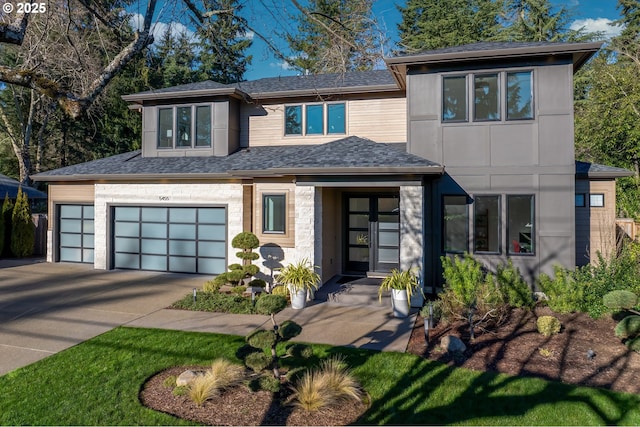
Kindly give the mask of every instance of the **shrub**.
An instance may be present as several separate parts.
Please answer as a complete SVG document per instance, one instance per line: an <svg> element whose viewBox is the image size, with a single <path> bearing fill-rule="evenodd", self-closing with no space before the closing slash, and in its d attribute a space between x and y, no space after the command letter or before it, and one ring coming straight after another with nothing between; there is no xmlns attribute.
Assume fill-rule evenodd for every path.
<svg viewBox="0 0 640 427"><path fill-rule="evenodd" d="M270 315L275 314L281 311L286 308L287 302L286 298L281 295L275 294L267 294L259 297L256 302L255 307L257 313L265 315Z"/></svg>
<svg viewBox="0 0 640 427"><path fill-rule="evenodd" d="M292 344L286 348L286 352L287 356L300 358L307 359L313 357L313 348L310 346L302 344Z"/></svg>
<svg viewBox="0 0 640 427"><path fill-rule="evenodd" d="M185 395L189 394L189 387L185 386L177 386L172 390L172 394L175 396L179 397L180 396L187 396Z"/></svg>
<svg viewBox="0 0 640 427"><path fill-rule="evenodd" d="M0 214L2 217L3 227L3 240L0 246L3 250L0 250L0 256L5 255L11 255L11 247L10 249L11 241L12 217L14 204L8 196L6 192L5 197Z"/></svg>
<svg viewBox="0 0 640 427"><path fill-rule="evenodd" d="M271 291L272 296L273 295L277 295L282 296L286 298L289 297L290 293L287 287L282 285L278 285L274 287L273 287ZM286 305L286 299L285 301L285 307Z"/></svg>
<svg viewBox="0 0 640 427"><path fill-rule="evenodd" d="M264 280L255 278L257 279L254 279L249 282L249 286L254 287L266 288L266 283Z"/></svg>
<svg viewBox="0 0 640 427"><path fill-rule="evenodd" d="M634 308L638 304L638 299L637 295L630 291L626 290L616 290L608 293L603 296L603 304L607 307L613 310L619 310L623 309L626 310Z"/></svg>
<svg viewBox="0 0 640 427"><path fill-rule="evenodd" d="M263 352L254 352L247 355L244 360L245 365L255 372L260 372L268 368L271 362L271 358Z"/></svg>
<svg viewBox="0 0 640 427"><path fill-rule="evenodd" d="M518 268L514 266L510 258L507 264L501 264L497 266L496 279L500 290L506 303L510 306L520 308L524 307L529 308L533 306L533 295L528 285L524 280Z"/></svg>
<svg viewBox="0 0 640 427"><path fill-rule="evenodd" d="M245 275L249 277L254 276L260 271L258 266L251 264L243 267L243 269L242 269L245 274Z"/></svg>
<svg viewBox="0 0 640 427"><path fill-rule="evenodd" d="M238 286L231 289L231 293L239 295L242 295L247 289L247 287L245 286Z"/></svg>
<svg viewBox="0 0 640 427"><path fill-rule="evenodd" d="M259 258L259 254L253 252L252 250L259 247L259 240L256 235L250 232L241 232L232 239L232 247L238 249L242 249L242 252L235 253L237 257L243 260L243 265L248 265L252 260L256 260Z"/></svg>
<svg viewBox="0 0 640 427"><path fill-rule="evenodd" d="M217 276L217 277L204 283L203 287L203 291L208 292L214 293L218 293L221 287L224 283L223 283L217 278L221 276Z"/></svg>
<svg viewBox="0 0 640 427"><path fill-rule="evenodd" d="M296 405L310 412L318 411L346 400L359 402L362 401L362 393L358 383L348 370L342 359L335 357L327 360L323 362L319 370L311 371L307 371L299 380L293 388L292 398Z"/></svg>
<svg viewBox="0 0 640 427"><path fill-rule="evenodd" d="M542 316L537 319L537 329L539 333L546 337L549 337L556 334L560 332L561 328L561 322L556 317L552 316Z"/></svg>
<svg viewBox="0 0 640 427"><path fill-rule="evenodd" d="M223 293L205 292L199 291L196 295L196 301L194 303L192 294L188 294L180 300L174 303L171 307L181 309L198 311L217 312L237 314L255 314L256 311L252 302L250 299L239 295L231 295Z"/></svg>
<svg viewBox="0 0 640 427"><path fill-rule="evenodd" d="M554 266L555 275L553 279L544 273L539 276L538 282L540 287L547 297L547 305L554 311L558 313L581 312L583 299L583 284L575 279L575 273L560 266Z"/></svg>
<svg viewBox="0 0 640 427"><path fill-rule="evenodd" d="M269 391L274 393L279 391L281 384L280 380L273 377L269 375L262 375L259 379L259 386L261 390Z"/></svg>
<svg viewBox="0 0 640 427"><path fill-rule="evenodd" d="M236 263L232 264L231 263L228 267L229 270L232 271L242 270L243 268L244 267L240 264Z"/></svg>
<svg viewBox="0 0 640 427"><path fill-rule="evenodd" d="M33 254L35 238L35 230L28 201L27 195L19 188L16 202L13 208L12 219L11 244L11 251L15 256L20 257L29 256Z"/></svg>
<svg viewBox="0 0 640 427"><path fill-rule="evenodd" d="M168 377L163 381L163 386L166 388L172 388L176 387L176 385L177 377L174 375L172 375Z"/></svg>
<svg viewBox="0 0 640 427"><path fill-rule="evenodd" d="M621 320L616 326L614 330L615 336L619 338L625 339L635 337L636 335L640 335L640 316L636 315L628 315Z"/></svg>

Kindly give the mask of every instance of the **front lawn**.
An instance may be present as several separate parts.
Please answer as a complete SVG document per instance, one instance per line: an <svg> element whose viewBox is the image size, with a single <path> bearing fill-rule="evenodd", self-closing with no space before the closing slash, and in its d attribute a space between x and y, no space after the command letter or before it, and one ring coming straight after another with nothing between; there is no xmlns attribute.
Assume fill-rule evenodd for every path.
<svg viewBox="0 0 640 427"><path fill-rule="evenodd" d="M341 352L372 399L372 406L358 422L366 424L564 425L608 425L617 424L640 425L640 396L574 386L538 379L514 377L450 367L412 355L313 345L317 358ZM166 367L198 364L204 365L221 356L237 361L236 350L245 342L242 337L214 334L143 329L121 327L29 366L0 377L0 425L184 425L189 423L148 409L139 404L138 395L144 380Z"/></svg>

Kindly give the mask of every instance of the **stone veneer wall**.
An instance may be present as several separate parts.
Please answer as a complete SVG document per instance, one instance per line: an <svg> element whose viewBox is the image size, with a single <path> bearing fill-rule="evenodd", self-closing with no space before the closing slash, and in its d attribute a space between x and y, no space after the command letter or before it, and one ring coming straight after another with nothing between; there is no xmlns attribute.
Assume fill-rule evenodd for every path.
<svg viewBox="0 0 640 427"><path fill-rule="evenodd" d="M424 232L423 227L423 186L400 186L400 270L406 270L417 268L422 276L423 263L423 249L424 241L423 236Z"/></svg>
<svg viewBox="0 0 640 427"><path fill-rule="evenodd" d="M95 184L95 251L94 268L99 269L105 269L109 268L110 239L108 233L110 226L109 207L117 205L182 206L214 205L227 207L228 264L241 261L234 254L238 251L230 246L232 238L242 230L243 193L241 184L172 184Z"/></svg>

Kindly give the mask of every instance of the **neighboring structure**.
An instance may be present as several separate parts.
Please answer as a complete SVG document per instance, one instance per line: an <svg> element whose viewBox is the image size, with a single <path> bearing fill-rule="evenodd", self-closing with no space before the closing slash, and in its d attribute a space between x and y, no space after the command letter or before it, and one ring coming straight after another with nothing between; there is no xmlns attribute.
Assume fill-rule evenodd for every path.
<svg viewBox="0 0 640 427"><path fill-rule="evenodd" d="M0 174L0 204L4 201L5 197L7 197L15 202L20 187L23 191L27 196L32 210L38 206L46 204L47 194L31 187L22 185L19 181L2 174Z"/></svg>
<svg viewBox="0 0 640 427"><path fill-rule="evenodd" d="M427 284L436 285L440 279L440 255L469 251L491 266L508 257L531 279L558 264L575 267L579 240L576 235L576 167L573 136L573 75L598 49L601 43L481 43L387 59L388 70L325 75L270 78L228 85L207 81L122 97L143 113L142 150L38 174L33 179L49 182L50 239L48 261L88 262L100 269L123 268L217 274L237 260L230 243L233 236L243 230L252 230L262 241L260 265L265 276L271 276L274 267L306 256L319 266L323 282L338 274L383 274L394 268L419 268Z"/></svg>

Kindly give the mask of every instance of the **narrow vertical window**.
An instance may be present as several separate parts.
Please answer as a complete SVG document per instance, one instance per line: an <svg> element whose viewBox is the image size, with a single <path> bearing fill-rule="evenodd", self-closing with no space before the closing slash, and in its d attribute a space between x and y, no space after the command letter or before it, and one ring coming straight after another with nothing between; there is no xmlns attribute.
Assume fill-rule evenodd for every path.
<svg viewBox="0 0 640 427"><path fill-rule="evenodd" d="M265 194L263 197L263 233L277 233L284 234L286 230L286 194Z"/></svg>
<svg viewBox="0 0 640 427"><path fill-rule="evenodd" d="M302 135L302 105L296 105L294 106L285 106L285 135Z"/></svg>
<svg viewBox="0 0 640 427"><path fill-rule="evenodd" d="M509 195L507 199L508 233L508 242L509 254L521 254L525 253L530 254L534 253L535 248L534 219L534 196L530 195Z"/></svg>
<svg viewBox="0 0 640 427"><path fill-rule="evenodd" d="M346 133L345 114L345 103L336 103L332 104L327 104L327 133L332 134L342 134Z"/></svg>
<svg viewBox="0 0 640 427"><path fill-rule="evenodd" d="M468 251L468 219L467 196L444 196L443 201L444 246L444 252L457 253Z"/></svg>
<svg viewBox="0 0 640 427"><path fill-rule="evenodd" d="M196 109L196 147L211 147L211 132L212 128L211 123L211 106L197 106Z"/></svg>
<svg viewBox="0 0 640 427"><path fill-rule="evenodd" d="M500 120L500 102L499 79L497 74L492 74L488 75L474 75L474 119L479 121Z"/></svg>
<svg viewBox="0 0 640 427"><path fill-rule="evenodd" d="M475 252L483 252L500 253L500 196L474 196L474 248Z"/></svg>
<svg viewBox="0 0 640 427"><path fill-rule="evenodd" d="M306 105L306 134L309 135L319 134L320 135L324 134L324 129L323 125L324 121L323 112L323 105Z"/></svg>
<svg viewBox="0 0 640 427"><path fill-rule="evenodd" d="M158 132L158 148L173 148L173 108L161 108L158 115L159 119Z"/></svg>
<svg viewBox="0 0 640 427"><path fill-rule="evenodd" d="M533 112L532 71L518 72L507 73L507 120L528 119L533 119Z"/></svg>
<svg viewBox="0 0 640 427"><path fill-rule="evenodd" d="M191 113L192 110L191 107L178 107L177 110L177 130L176 147L191 147L192 143Z"/></svg>
<svg viewBox="0 0 640 427"><path fill-rule="evenodd" d="M466 76L455 76L451 77L443 77L443 102L442 121L467 121L467 109L466 86Z"/></svg>

